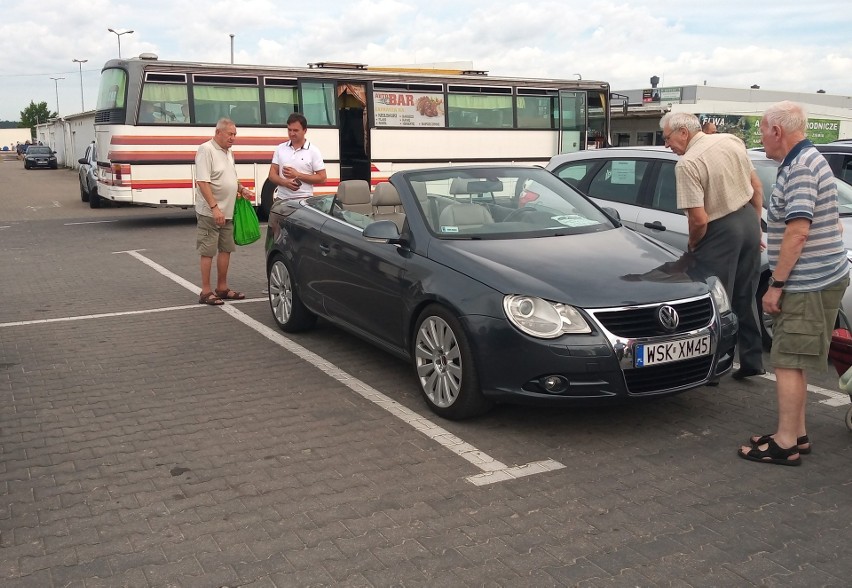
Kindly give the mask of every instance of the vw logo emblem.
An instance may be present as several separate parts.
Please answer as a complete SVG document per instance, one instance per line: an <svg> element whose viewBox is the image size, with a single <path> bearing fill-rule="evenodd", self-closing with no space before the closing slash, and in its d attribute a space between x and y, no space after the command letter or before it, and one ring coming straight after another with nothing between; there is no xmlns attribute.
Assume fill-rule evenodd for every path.
<svg viewBox="0 0 852 588"><path fill-rule="evenodd" d="M672 307L668 305L662 305L657 312L657 318L661 326L667 331L671 332L678 328L679 322L679 317L677 311Z"/></svg>

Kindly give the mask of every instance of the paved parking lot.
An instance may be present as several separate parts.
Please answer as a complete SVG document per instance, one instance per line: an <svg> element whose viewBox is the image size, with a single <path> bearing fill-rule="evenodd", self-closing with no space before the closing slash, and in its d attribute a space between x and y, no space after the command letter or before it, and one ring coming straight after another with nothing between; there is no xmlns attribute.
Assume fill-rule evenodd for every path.
<svg viewBox="0 0 852 588"><path fill-rule="evenodd" d="M738 384L726 377L719 386L639 405L604 409L552 410L505 406L478 420L448 423L432 415L421 401L409 366L321 322L313 332L290 337L276 330L266 303L262 242L241 249L232 257L231 286L246 292L250 300L217 308L197 305L193 212L128 207L93 210L79 200L75 171L24 171L19 160L0 161L0 269L4 296L0 316L0 586L118 586L848 586L852 571L852 436L842 424L849 398L837 393L833 370L814 378L808 430L815 447L800 468L765 466L738 459L734 451L749 434L772 431L775 413L772 376Z"/></svg>

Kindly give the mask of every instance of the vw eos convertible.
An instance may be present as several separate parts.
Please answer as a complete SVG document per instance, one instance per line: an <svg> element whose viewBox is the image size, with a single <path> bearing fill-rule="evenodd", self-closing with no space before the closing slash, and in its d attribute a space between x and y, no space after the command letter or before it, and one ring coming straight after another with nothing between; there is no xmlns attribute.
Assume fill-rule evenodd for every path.
<svg viewBox="0 0 852 588"><path fill-rule="evenodd" d="M363 180L342 181L336 194L275 203L270 213L266 246L270 306L277 325L287 333L310 328L319 316L412 363L428 407L445 418L460 419L480 414L497 402L572 405L629 401L674 394L715 382L732 367L737 324L721 282L663 244L621 226L614 211L607 212L541 167L450 167L397 172L373 189Z"/></svg>

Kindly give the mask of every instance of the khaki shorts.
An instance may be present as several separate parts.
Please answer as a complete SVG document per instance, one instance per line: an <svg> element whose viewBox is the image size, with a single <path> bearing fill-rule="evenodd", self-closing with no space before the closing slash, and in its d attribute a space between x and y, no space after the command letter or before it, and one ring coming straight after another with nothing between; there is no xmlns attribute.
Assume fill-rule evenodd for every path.
<svg viewBox="0 0 852 588"><path fill-rule="evenodd" d="M781 313L775 317L773 328L773 340L769 363L774 367L810 370L825 370L827 363L829 346L841 300L849 282L849 278L845 278L839 282L820 291L810 292L784 292L781 298Z"/></svg>
<svg viewBox="0 0 852 588"><path fill-rule="evenodd" d="M221 227L217 225L212 217L197 214L197 241L196 245L198 253L203 257L213 257L219 252L232 253L237 249L234 241L233 222L231 219L227 219L225 225Z"/></svg>

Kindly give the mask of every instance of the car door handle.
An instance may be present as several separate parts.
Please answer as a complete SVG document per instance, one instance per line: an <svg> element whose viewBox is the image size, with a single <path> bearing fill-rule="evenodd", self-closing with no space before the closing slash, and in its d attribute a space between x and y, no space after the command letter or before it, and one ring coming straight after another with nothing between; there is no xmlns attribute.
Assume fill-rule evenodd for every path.
<svg viewBox="0 0 852 588"><path fill-rule="evenodd" d="M644 227L655 230L661 231L665 231L666 227L661 222L657 220L658 221L644 223Z"/></svg>
<svg viewBox="0 0 852 588"><path fill-rule="evenodd" d="M325 243L321 243L319 246L322 255L328 255L330 252L331 248L329 244Z"/></svg>

